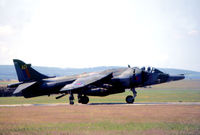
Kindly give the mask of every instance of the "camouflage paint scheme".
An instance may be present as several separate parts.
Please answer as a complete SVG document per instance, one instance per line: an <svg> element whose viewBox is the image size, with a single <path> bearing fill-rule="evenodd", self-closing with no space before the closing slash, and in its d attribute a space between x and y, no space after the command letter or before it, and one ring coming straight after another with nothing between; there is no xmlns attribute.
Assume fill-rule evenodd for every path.
<svg viewBox="0 0 200 135"><path fill-rule="evenodd" d="M42 74L32 68L30 64L26 64L20 60L15 59L13 60L18 77L19 83L11 84L7 87L16 87L16 89L13 93L13 95L22 95L26 98L28 98L45 95L58 94L63 94L59 96L58 95L57 99L62 97L68 94L70 94L69 98L70 104L74 104L74 98L73 94L78 94L78 102L84 104L88 104L89 100L88 96L106 96L112 94L120 93L125 92L125 89L129 89L133 92L133 96L130 95L126 97L126 103L133 103L135 98L138 95L134 88L141 87L145 87L145 86L158 84L173 81L180 80L185 78L183 74L173 76L162 72L155 68L148 67L147 69L134 67L132 69L129 65L127 68L122 68L110 69L99 72L84 73L84 74L68 76L64 77L50 77Z"/></svg>

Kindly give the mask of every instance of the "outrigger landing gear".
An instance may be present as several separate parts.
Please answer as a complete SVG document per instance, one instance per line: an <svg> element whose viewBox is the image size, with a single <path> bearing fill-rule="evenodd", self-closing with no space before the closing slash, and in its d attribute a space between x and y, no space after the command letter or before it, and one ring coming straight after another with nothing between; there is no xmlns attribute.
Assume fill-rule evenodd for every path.
<svg viewBox="0 0 200 135"><path fill-rule="evenodd" d="M135 99L136 95L137 97L137 91L136 93L135 88L132 88L131 91L133 92L133 96L130 95L126 97L126 102L130 104L133 103L134 103Z"/></svg>
<svg viewBox="0 0 200 135"><path fill-rule="evenodd" d="M74 103L74 97L72 93L71 92L69 97L70 105L73 105Z"/></svg>

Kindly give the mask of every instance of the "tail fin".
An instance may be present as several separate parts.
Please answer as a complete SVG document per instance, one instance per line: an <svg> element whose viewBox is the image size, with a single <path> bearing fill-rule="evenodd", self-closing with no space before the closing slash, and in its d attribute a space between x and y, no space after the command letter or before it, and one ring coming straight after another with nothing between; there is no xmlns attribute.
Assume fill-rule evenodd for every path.
<svg viewBox="0 0 200 135"><path fill-rule="evenodd" d="M20 60L15 59L13 60L15 68L17 73L18 79L21 82L25 82L33 80L39 80L47 78L49 78L49 77L38 72L34 69L31 66L31 64L27 64Z"/></svg>

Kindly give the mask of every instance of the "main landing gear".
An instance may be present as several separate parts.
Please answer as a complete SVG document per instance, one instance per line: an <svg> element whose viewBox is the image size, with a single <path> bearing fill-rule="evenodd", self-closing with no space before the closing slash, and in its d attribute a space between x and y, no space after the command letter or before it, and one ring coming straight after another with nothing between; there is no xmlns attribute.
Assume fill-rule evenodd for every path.
<svg viewBox="0 0 200 135"><path fill-rule="evenodd" d="M87 104L89 102L89 98L85 95L84 96L78 95L78 103Z"/></svg>
<svg viewBox="0 0 200 135"><path fill-rule="evenodd" d="M136 95L137 97L137 91L136 93L135 88L132 88L131 91L133 92L133 96L130 95L126 97L126 102L130 104L133 103L134 103L135 99Z"/></svg>
<svg viewBox="0 0 200 135"><path fill-rule="evenodd" d="M78 97L78 103L87 104L89 102L89 98L85 95L83 96L79 94ZM69 101L70 105L73 105L74 103L74 98L73 93L70 93L69 97Z"/></svg>

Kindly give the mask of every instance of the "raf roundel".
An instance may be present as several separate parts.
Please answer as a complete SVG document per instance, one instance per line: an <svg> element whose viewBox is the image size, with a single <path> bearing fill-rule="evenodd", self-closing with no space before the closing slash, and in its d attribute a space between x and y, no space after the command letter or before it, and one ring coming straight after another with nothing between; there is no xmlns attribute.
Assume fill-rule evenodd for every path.
<svg viewBox="0 0 200 135"><path fill-rule="evenodd" d="M74 84L78 86L83 85L83 83L82 82L78 82Z"/></svg>

